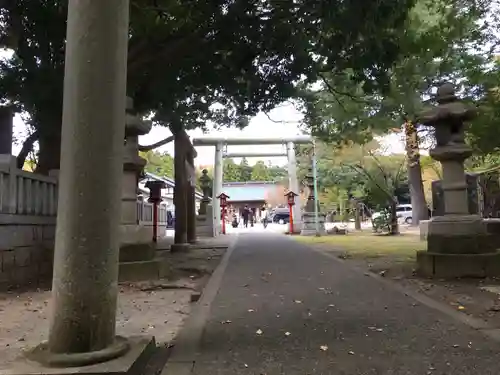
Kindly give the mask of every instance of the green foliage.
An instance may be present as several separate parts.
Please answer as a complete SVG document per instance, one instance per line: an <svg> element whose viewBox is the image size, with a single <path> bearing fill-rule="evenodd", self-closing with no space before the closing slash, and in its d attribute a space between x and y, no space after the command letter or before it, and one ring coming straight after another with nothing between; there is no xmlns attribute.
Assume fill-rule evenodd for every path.
<svg viewBox="0 0 500 375"><path fill-rule="evenodd" d="M155 174L161 177L165 177L174 178L174 160L172 156L167 153L163 153L152 151L142 152L141 151L140 156L146 159L147 163L145 169L145 171Z"/></svg>
<svg viewBox="0 0 500 375"><path fill-rule="evenodd" d="M398 202L409 202L409 192L404 155L394 155L388 156L380 155L376 152L380 145L376 141L372 141L364 145L351 144L343 147L334 146L321 142L316 142L318 190L320 202L324 210L328 211L343 205L347 206L347 202L352 198L360 199L370 208L377 208L387 206L389 197L397 197ZM298 151L298 177L303 180L311 164L310 148L302 146Z"/></svg>
<svg viewBox="0 0 500 375"><path fill-rule="evenodd" d="M240 171L239 181L243 182L250 181L251 181L252 171L252 167L250 167L247 159L246 158L242 158L242 159L239 166L239 173Z"/></svg>
<svg viewBox="0 0 500 375"><path fill-rule="evenodd" d="M389 232L391 228L391 215L390 211L386 208L385 208L380 211L380 215L372 219L372 223L373 231L376 232Z"/></svg>
<svg viewBox="0 0 500 375"><path fill-rule="evenodd" d="M347 2L339 0L254 1L242 0L197 1L131 0L128 70L128 95L132 97L139 113L153 114L156 122L170 127L171 131L204 127L208 119L220 126L245 126L249 117L261 111L269 111L279 103L297 96L296 83L314 83L321 72L342 72L349 67L353 78L368 90L387 83L387 70L399 53L398 41L408 12L414 0L379 0L375 2ZM59 158L67 0L18 0L0 2L0 44L15 50L14 57L0 63L0 100L10 102L31 115L30 124L36 129L40 144L40 171L57 167Z"/></svg>
<svg viewBox="0 0 500 375"><path fill-rule="evenodd" d="M259 161L253 166L251 176L251 181L271 181L271 176L267 167L264 163L263 161Z"/></svg>
<svg viewBox="0 0 500 375"><path fill-rule="evenodd" d="M240 166L234 163L233 159L224 159L223 164L223 175L224 181L229 182L235 182L240 181Z"/></svg>
<svg viewBox="0 0 500 375"><path fill-rule="evenodd" d="M432 93L432 88L445 80L450 80L459 84L462 91L467 94L477 88L477 83L485 80L484 74L494 57L489 53L479 54L471 46L478 48L491 42L491 26L487 23L478 22L493 10L489 1L464 2L453 0L418 0L406 22L406 30L399 35L400 56L390 68L390 79L385 91L367 92L361 83L352 82L353 71L347 69L341 74L336 73L323 76L323 86L318 90L305 90L303 93L306 122L312 133L330 142L341 143L348 141L365 142L372 138L374 134L382 134L400 127L406 119L415 120L422 107L423 103Z"/></svg>

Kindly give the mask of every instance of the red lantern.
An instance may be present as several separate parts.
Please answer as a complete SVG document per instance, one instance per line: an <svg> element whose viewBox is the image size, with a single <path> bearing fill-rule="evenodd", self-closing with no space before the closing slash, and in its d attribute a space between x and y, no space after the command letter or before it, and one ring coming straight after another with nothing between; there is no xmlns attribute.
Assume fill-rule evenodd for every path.
<svg viewBox="0 0 500 375"><path fill-rule="evenodd" d="M221 211L222 229L222 234L226 234L226 221L225 219L226 213L227 199L230 198L229 196L224 193L222 193L217 197L220 201Z"/></svg>
<svg viewBox="0 0 500 375"><path fill-rule="evenodd" d="M158 216L158 205L162 200L161 194L161 190L166 187L166 183L162 181L155 180L151 180L146 182L145 187L150 190L150 196L148 200L149 202L153 203L153 242L157 242L157 238Z"/></svg>
<svg viewBox="0 0 500 375"><path fill-rule="evenodd" d="M287 201L289 208L289 223L290 227L289 230L290 234L293 234L293 212L292 208L295 204L295 197L299 195L293 192L294 191L290 191L284 195L287 197Z"/></svg>

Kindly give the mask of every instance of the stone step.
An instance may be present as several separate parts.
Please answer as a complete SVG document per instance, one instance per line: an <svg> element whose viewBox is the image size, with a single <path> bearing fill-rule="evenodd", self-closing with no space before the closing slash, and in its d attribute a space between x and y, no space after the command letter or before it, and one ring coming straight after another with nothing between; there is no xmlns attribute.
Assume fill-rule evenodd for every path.
<svg viewBox="0 0 500 375"><path fill-rule="evenodd" d="M120 250L119 261L122 262L149 261L154 259L156 250L154 245L151 243L144 243L142 244L133 244L121 245Z"/></svg>
<svg viewBox="0 0 500 375"><path fill-rule="evenodd" d="M155 280L160 279L163 275L164 262L160 259L156 258L151 260L142 261L120 262L119 267L119 282L128 281L136 281Z"/></svg>

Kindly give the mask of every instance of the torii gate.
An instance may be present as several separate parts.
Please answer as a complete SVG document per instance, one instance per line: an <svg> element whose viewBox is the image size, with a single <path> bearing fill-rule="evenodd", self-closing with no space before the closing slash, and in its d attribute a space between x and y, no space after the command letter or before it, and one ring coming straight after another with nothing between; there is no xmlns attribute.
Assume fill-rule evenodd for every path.
<svg viewBox="0 0 500 375"><path fill-rule="evenodd" d="M289 188L298 194L299 186L297 178L297 171L295 149L295 144L307 144L313 142L313 138L306 135L289 137L279 138L248 138L206 137L194 138L192 141L193 146L215 146L215 156L213 186L213 197L217 197L222 193L223 177L223 157L262 157L287 156L288 162ZM224 153L225 146L236 145L279 145L286 144L287 150L286 154L282 153ZM220 234L220 205L218 199L213 199L213 219L215 235ZM300 231L301 227L301 205L299 200L294 207L293 216L298 219L294 223L294 231Z"/></svg>

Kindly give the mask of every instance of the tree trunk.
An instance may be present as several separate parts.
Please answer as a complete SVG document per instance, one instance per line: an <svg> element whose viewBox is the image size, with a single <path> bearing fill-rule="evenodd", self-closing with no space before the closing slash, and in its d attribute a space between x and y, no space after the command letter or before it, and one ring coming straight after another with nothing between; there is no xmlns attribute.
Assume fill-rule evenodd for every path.
<svg viewBox="0 0 500 375"><path fill-rule="evenodd" d="M52 170L57 170L60 168L61 136L62 110L62 106L60 111L49 108L38 112L36 117L32 118L38 133L39 150L38 157L38 161L36 169L36 173L44 174L46 175ZM83 147L88 147L88 145L80 145Z"/></svg>
<svg viewBox="0 0 500 375"><path fill-rule="evenodd" d="M33 151L34 144L38 139L38 132L36 131L31 134L28 137L23 143L22 147L17 157L16 161L17 167L18 169L22 169L30 152Z"/></svg>
<svg viewBox="0 0 500 375"><path fill-rule="evenodd" d="M420 161L419 140L416 128L410 120L405 121L405 134L409 181L412 209L412 226L418 226L420 221L428 219L428 209L424 191L421 166Z"/></svg>
<svg viewBox="0 0 500 375"><path fill-rule="evenodd" d="M399 234L399 227L397 217L397 198L396 200L395 198L391 200L390 211L390 229L389 234L391 235L395 235Z"/></svg>
<svg viewBox="0 0 500 375"><path fill-rule="evenodd" d="M355 201L354 204L354 212L355 226L355 230L361 230L361 226L360 207L360 203L357 201Z"/></svg>
<svg viewBox="0 0 500 375"><path fill-rule="evenodd" d="M35 172L41 174L47 175L52 170L58 170L60 166L60 159L61 139L60 134L54 134L40 133L39 140L39 148L38 163Z"/></svg>

